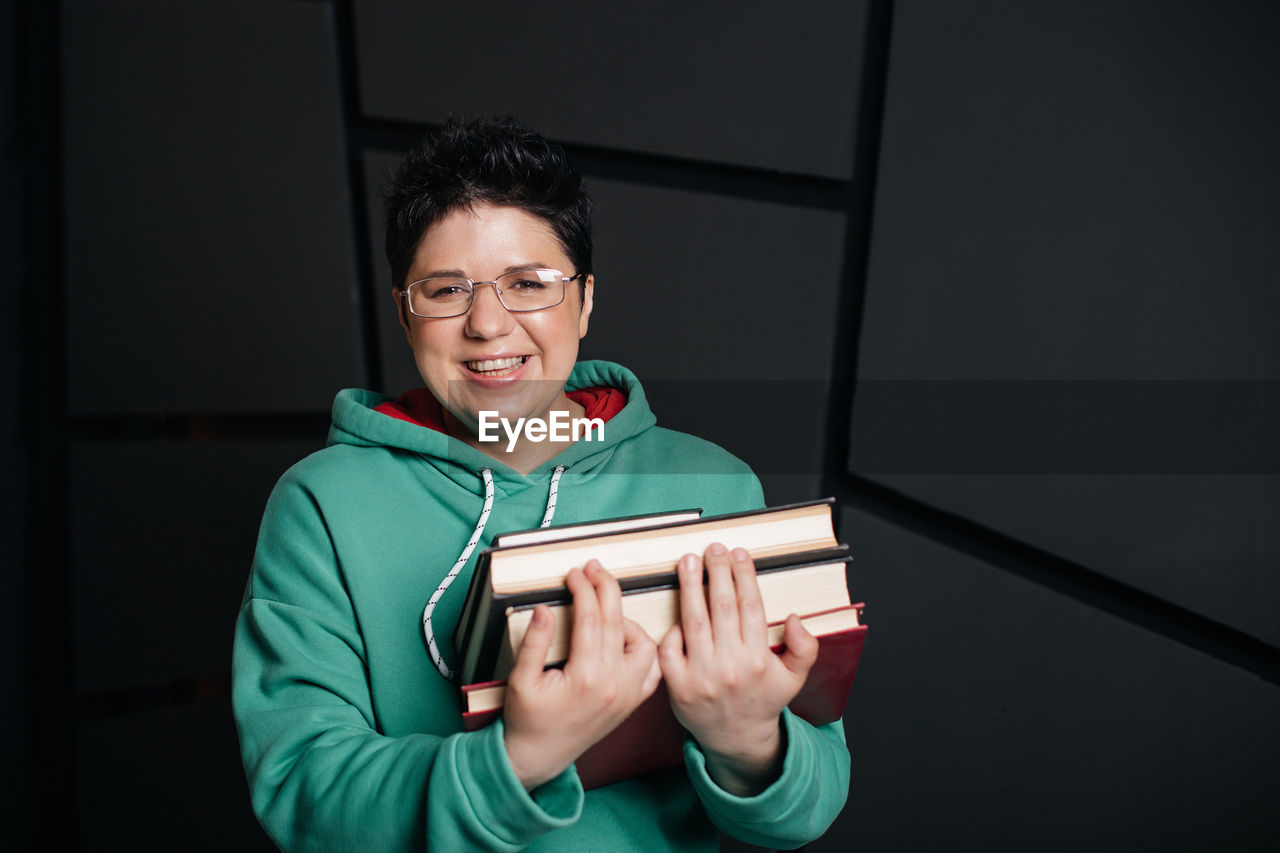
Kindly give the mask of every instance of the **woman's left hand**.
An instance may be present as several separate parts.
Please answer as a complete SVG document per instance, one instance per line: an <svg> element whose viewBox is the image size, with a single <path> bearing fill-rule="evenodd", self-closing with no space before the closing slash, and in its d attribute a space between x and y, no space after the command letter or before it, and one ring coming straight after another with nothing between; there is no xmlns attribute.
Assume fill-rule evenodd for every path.
<svg viewBox="0 0 1280 853"><path fill-rule="evenodd" d="M682 557L678 567L681 619L659 643L658 658L676 717L697 740L706 757L708 774L725 790L743 796L760 792L777 778L785 751L780 715L784 707L797 695L816 659L819 644L794 614L788 617L784 635L785 651L778 655L770 649L763 605L751 556L741 548L730 551L718 543L709 546L702 561L692 554ZM705 593L702 581L704 566L707 578Z"/></svg>

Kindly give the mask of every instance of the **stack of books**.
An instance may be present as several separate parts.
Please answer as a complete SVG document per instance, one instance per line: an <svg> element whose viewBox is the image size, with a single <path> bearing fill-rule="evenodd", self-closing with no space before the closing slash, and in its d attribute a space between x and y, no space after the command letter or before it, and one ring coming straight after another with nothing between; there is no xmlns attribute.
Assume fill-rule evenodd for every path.
<svg viewBox="0 0 1280 853"><path fill-rule="evenodd" d="M790 710L817 726L841 717L856 671L866 631L861 619L863 604L852 602L847 583L848 548L835 540L831 499L704 518L698 510L685 510L503 534L480 556L455 632L465 704L463 725L471 731L493 722L502 710L507 678L537 603L549 604L557 627L544 664L559 665L568 657L573 605L564 581L569 570L595 558L617 579L623 591L621 611L657 641L679 620L679 595L676 566L683 554L701 554L714 542L747 550L754 558L771 644L780 651L785 619L794 612L821 644L818 659ZM662 686L629 719L575 762L584 786L590 788L681 763L684 733L672 714Z"/></svg>

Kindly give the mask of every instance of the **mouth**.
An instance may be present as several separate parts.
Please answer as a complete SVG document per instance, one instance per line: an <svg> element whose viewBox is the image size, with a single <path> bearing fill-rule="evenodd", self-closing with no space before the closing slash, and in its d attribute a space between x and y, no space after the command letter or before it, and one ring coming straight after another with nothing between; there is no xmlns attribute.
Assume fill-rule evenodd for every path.
<svg viewBox="0 0 1280 853"><path fill-rule="evenodd" d="M499 378L513 373L520 369L529 359L530 355L523 355L471 361L464 362L465 367L472 373L480 377L489 378Z"/></svg>

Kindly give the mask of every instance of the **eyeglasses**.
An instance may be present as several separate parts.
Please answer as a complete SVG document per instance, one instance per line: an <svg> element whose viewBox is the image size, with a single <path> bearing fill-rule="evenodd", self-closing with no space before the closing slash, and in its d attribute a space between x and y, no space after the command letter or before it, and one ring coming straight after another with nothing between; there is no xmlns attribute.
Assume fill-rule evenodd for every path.
<svg viewBox="0 0 1280 853"><path fill-rule="evenodd" d="M568 278L555 269L531 269L505 274L494 280L477 282L465 277L443 276L427 278L410 283L403 291L407 310L415 316L426 318L445 318L459 316L468 312L474 301L476 289L485 284L493 285L500 303L510 312L531 312L554 307L563 301L567 283L583 277L583 272Z"/></svg>

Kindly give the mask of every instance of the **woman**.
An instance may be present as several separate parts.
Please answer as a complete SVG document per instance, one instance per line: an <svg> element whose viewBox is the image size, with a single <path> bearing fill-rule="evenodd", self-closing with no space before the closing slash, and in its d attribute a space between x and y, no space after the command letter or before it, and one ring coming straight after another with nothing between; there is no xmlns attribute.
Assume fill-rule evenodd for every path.
<svg viewBox="0 0 1280 853"><path fill-rule="evenodd" d="M393 401L371 392L343 391L335 401L330 446L287 471L269 500L236 635L233 700L254 807L271 836L285 849L575 849L715 850L720 829L753 844L793 847L821 834L838 813L847 791L848 759L840 723L815 729L785 710L813 663L817 644L792 616L782 657L768 651L752 562L744 552L717 546L680 564L682 623L657 644L621 615L618 584L594 561L568 575L575 613L570 657L563 669L542 671L551 615L540 606L511 673L502 721L478 732L463 733L451 638L477 550L508 530L699 505L711 515L762 506L759 482L741 462L708 442L656 427L638 379L619 365L576 361L593 307L589 198L559 149L508 119L446 124L404 159L388 198L387 248L402 325L426 387ZM683 767L583 793L572 762L651 694L664 677L676 716L690 732ZM604 428L583 438L543 439L528 431L483 442L482 418L549 422L567 416L602 420Z"/></svg>

